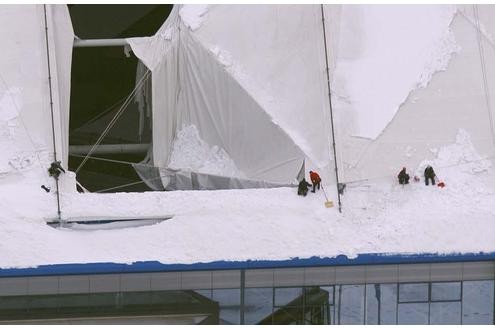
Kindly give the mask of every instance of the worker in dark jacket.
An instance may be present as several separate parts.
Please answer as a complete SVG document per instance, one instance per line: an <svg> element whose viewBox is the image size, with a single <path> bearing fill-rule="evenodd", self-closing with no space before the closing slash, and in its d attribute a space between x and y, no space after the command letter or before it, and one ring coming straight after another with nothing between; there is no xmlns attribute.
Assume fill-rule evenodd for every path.
<svg viewBox="0 0 495 328"><path fill-rule="evenodd" d="M432 185L435 185L435 177L436 175L433 169L429 164L425 169L424 172L425 181L425 185L429 186L429 181L431 178Z"/></svg>
<svg viewBox="0 0 495 328"><path fill-rule="evenodd" d="M57 181L61 173L65 173L65 171L61 165L61 161L56 161L52 162L50 167L48 170L50 176L55 178Z"/></svg>
<svg viewBox="0 0 495 328"><path fill-rule="evenodd" d="M298 189L298 195L305 196L306 196L308 191L308 187L311 187L311 183L310 185L304 178L299 182Z"/></svg>
<svg viewBox="0 0 495 328"><path fill-rule="evenodd" d="M404 185L404 184L408 184L409 182L410 177L409 174L406 173L406 169L404 166L398 175L399 184Z"/></svg>
<svg viewBox="0 0 495 328"><path fill-rule="evenodd" d="M312 192L315 193L315 190L317 186L319 191L320 187L321 179L317 172L313 171L310 171L310 178L312 182L313 186L313 188Z"/></svg>

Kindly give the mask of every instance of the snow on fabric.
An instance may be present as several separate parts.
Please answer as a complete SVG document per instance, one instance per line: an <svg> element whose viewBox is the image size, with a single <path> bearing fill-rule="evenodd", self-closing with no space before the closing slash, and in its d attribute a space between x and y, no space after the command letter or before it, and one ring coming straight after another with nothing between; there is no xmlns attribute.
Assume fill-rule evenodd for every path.
<svg viewBox="0 0 495 328"><path fill-rule="evenodd" d="M348 185L343 197L344 211L341 215L336 208L324 208L325 198L321 192L303 197L297 195L295 188L260 189L219 191L190 191L102 194L62 194L62 211L64 216L107 216L176 215L171 219L156 225L116 230L86 231L58 230L48 227L40 216L54 216L56 210L55 195L41 192L36 188L23 189L13 185L2 188L0 223L0 253L0 268L24 267L48 264L103 262L131 263L137 261L155 260L164 263L191 263L224 260L281 260L296 257L305 258L315 256L330 257L342 254L352 257L364 253L414 253L491 252L495 251L495 241L493 237L495 209L493 205L495 173L489 162L479 157L465 132L460 130L456 143L439 149L437 158L432 161L435 171L446 182L446 187L425 186L423 181L403 186L398 185L394 172L387 178ZM334 186L327 186L330 198L335 199ZM30 200L30 206L25 206L25 198Z"/></svg>
<svg viewBox="0 0 495 328"><path fill-rule="evenodd" d="M184 24L188 27L193 31L199 28L204 20L204 16L207 12L208 8L208 5L182 5L181 10L180 8L179 14Z"/></svg>
<svg viewBox="0 0 495 328"><path fill-rule="evenodd" d="M173 144L169 167L173 169L184 169L200 173L217 175L229 177L245 177L238 169L234 162L229 156L224 149L217 146L210 147L207 143L202 140L197 129L194 125L185 126L178 132Z"/></svg>
<svg viewBox="0 0 495 328"><path fill-rule="evenodd" d="M0 150L0 189L9 184L28 185L35 182L37 191L40 185L44 184L50 187L51 181L47 177L46 169L53 158L53 142L63 163L67 161L68 126L70 66L73 36L69 13L66 5L46 5L49 45L52 62L51 70L53 98L53 114L50 105L48 80L45 33L40 27L45 25L45 7L41 5L3 5L0 14L0 24L6 28L0 29L0 37L3 41L3 50L0 54ZM52 113L55 133L55 143L52 134ZM59 28L56 32L52 28L55 24Z"/></svg>
<svg viewBox="0 0 495 328"><path fill-rule="evenodd" d="M329 123L328 94L325 71L325 50L323 46L323 32L320 5L298 5L292 6L276 5L254 6L244 5L228 6L216 5L209 8L207 17L200 28L193 33L196 39L215 56L228 72L270 117L271 121L283 130L306 156L308 162L322 168L330 164L329 137L330 130Z"/></svg>
<svg viewBox="0 0 495 328"><path fill-rule="evenodd" d="M384 6L370 6L343 6L340 41L333 85L336 93L336 109L344 111L353 116L354 124L351 128L351 135L359 137L374 139L378 137L413 90L426 87L435 73L446 69L453 54L460 50L449 27L456 13L456 7L443 5L433 6L400 5Z"/></svg>

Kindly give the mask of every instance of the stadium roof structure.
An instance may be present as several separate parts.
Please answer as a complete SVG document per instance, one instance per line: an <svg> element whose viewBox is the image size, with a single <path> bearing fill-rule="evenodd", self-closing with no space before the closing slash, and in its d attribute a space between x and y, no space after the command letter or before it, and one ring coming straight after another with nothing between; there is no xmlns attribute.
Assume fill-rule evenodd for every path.
<svg viewBox="0 0 495 328"><path fill-rule="evenodd" d="M0 248L0 266L4 274L34 274L67 268L103 270L172 270L175 265L196 268L261 265L341 265L370 262L491 259L495 250L493 197L495 190L492 160L495 155L495 124L493 120L494 50L491 31L495 31L495 9L491 6L342 6L338 5L258 6L176 6L155 35L118 40L117 45L131 51L141 62L136 74L136 93L145 83L151 90L151 102L146 102L153 117L152 130L153 140L147 160L135 168L153 189L174 191L138 193L76 193L76 173L68 171L56 182L46 171L55 160L68 168L72 47L85 42L75 38L67 5L34 5L30 6L4 6L0 18L5 51L0 54ZM64 228L63 223L80 217L87 221L145 216L170 218L154 225L119 229L82 231ZM301 198L292 186L308 169L320 172L324 188ZM446 188L423 185L423 169L431 164ZM397 186L396 174L406 166L412 177L410 185ZM327 197L335 202L341 197L342 209L324 207ZM45 221L61 222L61 229L52 229ZM343 194L336 193L339 183L347 185Z"/></svg>

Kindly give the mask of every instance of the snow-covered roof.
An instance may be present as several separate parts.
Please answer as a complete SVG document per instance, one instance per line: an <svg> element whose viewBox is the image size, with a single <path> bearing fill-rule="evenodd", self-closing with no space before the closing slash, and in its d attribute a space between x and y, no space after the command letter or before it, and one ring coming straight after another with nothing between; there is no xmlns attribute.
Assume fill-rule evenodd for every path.
<svg viewBox="0 0 495 328"><path fill-rule="evenodd" d="M352 258L362 254L410 254L433 253L440 254L494 252L495 240L492 232L495 225L493 200L495 175L490 161L477 157L468 138L461 133L456 143L439 150L438 159L429 162L447 187L426 186L422 181L403 186L398 184L395 176L348 184L342 199L343 212L324 206L325 197L322 189L305 197L298 196L295 188L98 194L65 193L61 195L63 217L98 216L161 216L173 215L173 218L155 225L114 230L78 231L48 227L39 213L57 215L54 195L39 192L35 183L29 188L13 186L3 186L0 202L3 208L0 226L2 230L0 267L25 267L50 264L112 262L129 264L140 261L158 261L165 264L191 264L200 262L264 260L288 260L292 258L331 257L342 255ZM325 184L324 188L329 198L336 201L335 186Z"/></svg>
<svg viewBox="0 0 495 328"><path fill-rule="evenodd" d="M374 90L376 97L368 98L367 103L387 99L387 89L395 99L391 116L376 113L373 118L381 133L356 137L351 123L362 122L359 112L367 109L352 91L352 73L345 82L334 80L339 174L346 187L342 200L342 212L324 206L325 196L322 189L303 198L292 188L100 194L79 194L75 192L72 173L62 174L60 195L62 218L85 217L174 216L156 225L112 230L80 231L52 228L44 221L56 218L57 203L55 193L45 193L39 186L51 182L45 169L51 160L50 115L45 84L42 63L34 63L40 76L36 90L46 97L29 97L30 102L16 102L16 89L2 88L0 115L0 144L9 150L0 155L0 268L22 268L42 265L84 263L126 263L157 261L164 265L225 262L275 261L346 256L351 259L368 254L494 254L495 207L494 202L495 186L492 110L487 87L495 84L488 75L489 84L471 68L480 61L477 32L490 29L491 20L485 19L485 27L476 29L468 18L473 16L468 7L460 7L460 14L451 7L434 7L441 18L433 27L408 32L409 38L420 37L434 28L445 47L439 50L436 45L418 46L418 42L404 43L399 55L381 61L375 55L373 65L392 65L378 79L376 71L362 72L372 84L387 81ZM214 68L225 66L223 74L236 82L236 90L247 93L262 117L269 115L273 120L263 120L269 125L276 125L281 137L289 137L315 163L329 159L327 132L320 129L327 124L319 106L327 103L327 98L309 98L311 104L305 107L304 78L297 79L297 86L288 84L291 70L274 74L284 66L277 58L295 59L276 56L285 51L283 38L271 57L253 58L246 49L253 45L247 43L239 44L230 34L237 29L224 29L222 16L236 26L243 40L252 40L253 32L240 29L247 18L241 16L242 7L217 6L206 12L204 8L196 13L205 19L196 21L190 36L201 41L190 46L211 45L200 51ZM335 72L348 66L358 67L371 51L365 37L375 31L353 30L359 37L352 41L332 26L331 31L342 37L333 50L366 49L370 51L353 51L354 58L345 57L346 52L334 53ZM396 71L410 66L418 69L398 95L386 88ZM331 9L328 17L340 17L338 26L351 29L360 25L360 19L346 24L345 17L367 15L370 11L343 6L341 16ZM0 66L7 71L9 86L20 76L19 88L27 81L20 58L13 62L1 61ZM333 172L334 164L319 168L327 196L336 203L337 196ZM425 186L422 179L423 168L431 164L445 187ZM286 15L302 13L311 22L319 24L318 7L306 7L299 13L297 7L286 7ZM396 175L402 166L421 180L404 186L397 185ZM312 73L320 67L306 64L312 69L296 71L299 76L311 75L312 86L326 85ZM259 7L257 19L273 17L276 8ZM430 61L409 51L412 43L431 54ZM38 5L29 14L41 20L43 11ZM401 9L393 8L394 17L387 29L401 17ZM60 109L57 126L62 134L64 109ZM308 87L306 92L326 95L324 90ZM267 90L276 96L274 102L264 97ZM258 46L264 49L264 43L276 37L270 34ZM65 136L56 140L57 147L62 149ZM383 21L373 10L368 18ZM296 36L306 35L291 24ZM34 144L26 130L40 139ZM277 25L270 20L266 25L277 31ZM314 49L303 48L301 52L314 54ZM43 42L38 42L38 51L45 51ZM225 65L226 53L233 62ZM291 44L291 49L300 49L299 44ZM23 45L31 55L30 44ZM374 103L374 112L382 108ZM270 141L270 129L264 131ZM161 37L169 40L166 30ZM28 118L26 129L22 117Z"/></svg>

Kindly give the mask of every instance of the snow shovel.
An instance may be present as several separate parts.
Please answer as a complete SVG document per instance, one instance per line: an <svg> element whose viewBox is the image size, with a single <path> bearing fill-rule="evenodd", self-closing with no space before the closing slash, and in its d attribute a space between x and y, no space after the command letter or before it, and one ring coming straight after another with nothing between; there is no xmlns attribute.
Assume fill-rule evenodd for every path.
<svg viewBox="0 0 495 328"><path fill-rule="evenodd" d="M326 200L325 205L325 207L330 208L334 206L333 201L329 200L328 199L328 198L324 189L322 185L322 190L324 194Z"/></svg>

